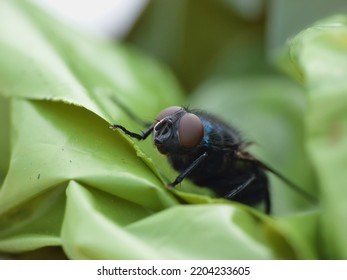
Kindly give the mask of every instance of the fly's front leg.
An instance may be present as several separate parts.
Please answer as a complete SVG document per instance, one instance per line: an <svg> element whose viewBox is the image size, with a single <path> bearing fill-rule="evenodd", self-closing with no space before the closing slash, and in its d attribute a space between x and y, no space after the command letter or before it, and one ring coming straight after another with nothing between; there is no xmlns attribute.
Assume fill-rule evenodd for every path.
<svg viewBox="0 0 347 280"><path fill-rule="evenodd" d="M176 178L172 183L168 184L170 187L174 187L178 184L194 170L208 155L206 152L201 155L195 160L182 172Z"/></svg>
<svg viewBox="0 0 347 280"><path fill-rule="evenodd" d="M150 125L142 134L135 133L128 130L123 126L117 124L113 124L109 127L113 130L119 129L121 130L127 135L133 138L135 138L139 140L145 140L153 131L153 129L154 125Z"/></svg>

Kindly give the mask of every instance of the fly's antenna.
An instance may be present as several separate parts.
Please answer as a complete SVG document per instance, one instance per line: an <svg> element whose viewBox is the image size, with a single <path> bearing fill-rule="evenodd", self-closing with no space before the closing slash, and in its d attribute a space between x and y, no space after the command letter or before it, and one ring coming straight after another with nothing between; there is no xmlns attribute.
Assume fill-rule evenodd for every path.
<svg viewBox="0 0 347 280"><path fill-rule="evenodd" d="M139 117L132 111L123 103L114 95L111 95L110 97L113 102L116 103L119 108L125 112L128 117L141 126L148 127L153 123L145 121Z"/></svg>
<svg viewBox="0 0 347 280"><path fill-rule="evenodd" d="M288 179L280 173L268 165L261 161L255 158L247 152L243 151L237 151L236 154L238 158L248 161L252 162L264 169L274 174L275 175L288 185L288 186L301 195L308 201L314 204L318 203L318 199Z"/></svg>

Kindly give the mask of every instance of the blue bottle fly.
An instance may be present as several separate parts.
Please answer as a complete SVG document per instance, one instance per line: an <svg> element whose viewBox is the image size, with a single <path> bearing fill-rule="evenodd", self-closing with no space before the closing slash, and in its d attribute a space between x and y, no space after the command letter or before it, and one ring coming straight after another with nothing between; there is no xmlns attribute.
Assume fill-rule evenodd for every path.
<svg viewBox="0 0 347 280"><path fill-rule="evenodd" d="M271 213L271 202L267 175L265 171L270 171L286 182L290 186L309 200L314 201L313 197L271 168L248 153L245 148L250 144L244 141L236 130L216 117L199 110L190 110L176 105L163 110L142 134L131 132L121 125L113 124L109 128L122 130L126 135L139 140L144 140L153 133L153 142L160 153L166 155L173 168L179 172L177 178L168 185L174 187L186 178L190 179L198 186L210 188L220 197L253 206L261 202L265 202L265 213ZM137 118L128 109L123 106L121 107L133 118Z"/></svg>

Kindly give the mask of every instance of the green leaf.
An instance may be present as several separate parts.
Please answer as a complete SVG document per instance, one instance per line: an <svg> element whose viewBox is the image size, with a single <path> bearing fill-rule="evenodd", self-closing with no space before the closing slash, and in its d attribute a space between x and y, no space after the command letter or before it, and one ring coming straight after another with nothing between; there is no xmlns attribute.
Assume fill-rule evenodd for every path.
<svg viewBox="0 0 347 280"><path fill-rule="evenodd" d="M116 94L122 101L125 97L134 110L141 107L144 118L152 119L161 108L170 103L167 99L172 98L171 102L182 102L180 90L170 73L163 66L159 66L147 57L143 56L137 51L120 44L113 44L109 41L103 41L90 38L73 30L43 13L34 6L26 2L14 1L14 3L2 3L1 12L1 18L3 23L0 28L1 59L2 63L0 70L2 88L1 93L7 96L27 97L31 99L60 100L82 106L109 121L119 117L120 113L110 99L111 94ZM138 95L147 95L147 102L139 100ZM10 32L7 26L11 26L18 33Z"/></svg>
<svg viewBox="0 0 347 280"><path fill-rule="evenodd" d="M280 257L296 257L290 246L277 231L273 226L271 220L261 220L257 215L226 205L197 205L172 207L157 214L148 216L140 220L129 223L114 223L120 220L124 209L124 205L116 211L113 198L95 192L75 183L70 183L67 193L68 195L66 216L64 222L62 237L66 252L70 257L80 259L202 259L266 259ZM100 210L100 196L104 196L102 203L104 209ZM277 247L284 249L277 254ZM269 244L275 245L273 249ZM97 236L104 236L98 239Z"/></svg>
<svg viewBox="0 0 347 280"><path fill-rule="evenodd" d="M312 27L300 33L291 43L288 48L288 54L295 65L296 70L293 74L297 77L301 77L302 82L306 89L306 95L308 106L305 116L305 127L308 152L319 180L322 214L320 226L320 235L322 239L321 249L325 258L347 258L347 246L345 242L345 237L347 233L347 226L345 219L347 212L345 200L347 193L344 183L347 179L345 170L347 165L347 112L346 108L347 100L347 82L346 78L347 72L347 16L335 16L319 22Z"/></svg>
<svg viewBox="0 0 347 280"><path fill-rule="evenodd" d="M1 184L7 171L9 159L10 157L9 153L10 149L9 132L10 134L10 123L9 116L10 112L9 108L9 104L8 100L4 98L0 95L0 126L2 130L1 136L0 139L0 155L1 153L0 162L0 186Z"/></svg>
<svg viewBox="0 0 347 280"><path fill-rule="evenodd" d="M293 37L302 30L307 28L318 20L335 14L347 12L347 4L345 1L335 0L325 1L327 0L312 0L300 1L296 0L292 1L284 0L271 0L267 6L268 13L267 36L267 43L268 53L276 57L277 52L282 50L283 46L287 41L288 39Z"/></svg>
<svg viewBox="0 0 347 280"><path fill-rule="evenodd" d="M40 207L30 207L30 212L26 205L33 200L48 200L44 194L51 193L58 186L66 186L70 180L77 180L108 193L140 205L148 210L157 211L177 203L171 192L165 189L162 181L149 158L121 133L114 133L108 127L110 122L117 121L134 128L135 124L122 112L112 100L113 94L126 101L134 111L141 106L144 118L153 119L157 111L171 104L181 103L181 93L173 78L167 70L135 51L122 45L115 45L110 42L96 40L70 30L65 26L26 2L21 1L1 2L0 16L2 23L0 29L0 94L12 99L10 109L11 119L10 135L5 134L4 142L11 141L11 153L10 162L2 164L9 167L0 191L0 212L2 217L0 250L11 252L31 250L44 246L61 244L59 231L62 221L56 223L57 230L53 230L44 223L44 219L50 219L50 215L41 217ZM50 202L63 214L66 202L57 197ZM31 218L37 216L39 227L32 231L25 226ZM8 223L16 213L24 213L22 226L15 223ZM4 26L12 26L16 32L11 32ZM154 149L147 145L147 150ZM51 232L55 232L53 239Z"/></svg>
<svg viewBox="0 0 347 280"><path fill-rule="evenodd" d="M60 233L64 212L65 204L65 186L61 185L30 200L16 207L11 208L7 213L0 216L0 245L1 251L16 253L25 251L29 251L48 246L61 246Z"/></svg>

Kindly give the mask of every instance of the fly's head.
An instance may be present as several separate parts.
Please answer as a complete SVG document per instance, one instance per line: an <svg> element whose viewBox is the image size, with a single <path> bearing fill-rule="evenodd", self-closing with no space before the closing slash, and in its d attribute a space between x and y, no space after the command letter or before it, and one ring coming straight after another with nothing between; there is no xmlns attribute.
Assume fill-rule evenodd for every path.
<svg viewBox="0 0 347 280"><path fill-rule="evenodd" d="M202 123L198 116L185 110L183 107L173 106L167 108L160 112L156 119L156 123L154 126L153 134L154 138L154 143L160 153L164 154L179 153L196 148L202 141L204 134L204 128Z"/></svg>

